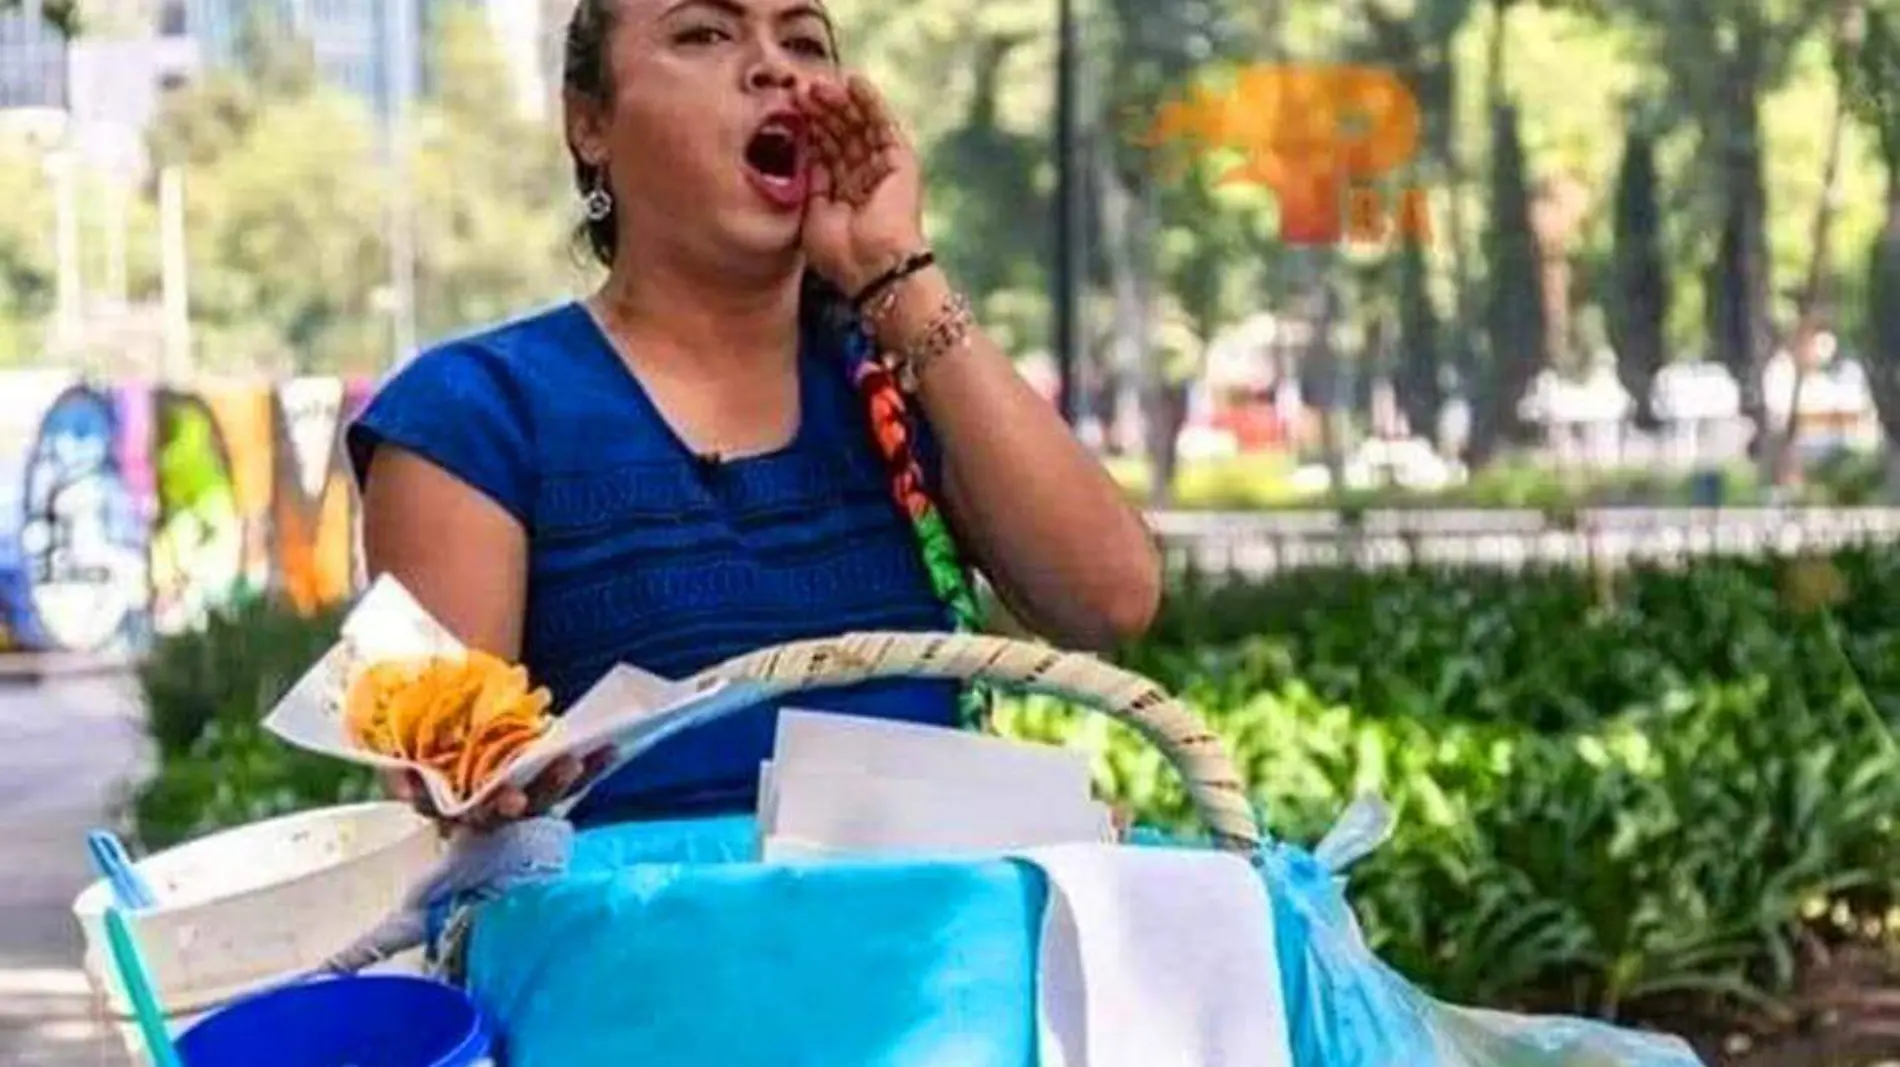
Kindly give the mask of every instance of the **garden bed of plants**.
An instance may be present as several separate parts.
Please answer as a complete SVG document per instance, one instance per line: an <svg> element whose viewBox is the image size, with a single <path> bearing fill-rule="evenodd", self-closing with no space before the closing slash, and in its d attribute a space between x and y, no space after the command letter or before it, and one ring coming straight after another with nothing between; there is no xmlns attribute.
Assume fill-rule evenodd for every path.
<svg viewBox="0 0 1900 1067"><path fill-rule="evenodd" d="M1308 571L1254 584L1187 579L1174 591L1152 636L1121 658L1191 700L1228 741L1275 832L1311 843L1358 791L1378 791L1398 809L1395 838L1351 873L1352 899L1379 954L1434 994L1466 1003L1594 1015L1690 1033L1715 1054L1742 1029L1758 1040L1819 1024L1836 1008L1799 1009L1834 960L1882 955L1900 881L1894 822L1900 798L1900 552L1858 549L1828 558L1708 561L1601 576L1579 571ZM1124 729L1030 698L1005 709L1010 733L1093 748L1104 790L1165 824L1189 825L1187 799L1159 756Z"/></svg>
<svg viewBox="0 0 1900 1067"><path fill-rule="evenodd" d="M376 795L374 777L351 765L291 748L264 732L259 720L335 641L343 613L334 610L306 618L288 606L262 597L248 598L215 613L197 631L160 639L140 667L139 681L159 771L135 791L127 813L137 839L148 851L164 848L213 831L324 805L353 802Z"/></svg>
<svg viewBox="0 0 1900 1067"><path fill-rule="evenodd" d="M1711 1049L1711 1063L1751 1063L1717 1051L1740 1028L1761 1039L1819 1024L1841 1009L1815 992L1844 973L1883 975L1900 882L1895 823L1900 791L1900 551L1861 549L1823 558L1715 560L1602 574L1579 571L1311 570L1255 583L1182 575L1149 638L1115 655L1189 700L1226 739L1276 834L1311 844L1358 792L1377 791L1397 809L1394 839L1350 872L1352 898L1376 951L1424 988L1455 1002L1586 1014L1687 1032ZM260 601L218 616L203 632L162 642L142 674L162 768L134 802L135 829L147 848L285 811L372 796L370 778L335 761L298 754L261 733L256 720L335 637L336 616L305 620ZM1114 723L1035 697L1008 700L1000 721L1010 735L1089 747L1104 792L1160 827L1191 828L1188 800L1160 755Z"/></svg>

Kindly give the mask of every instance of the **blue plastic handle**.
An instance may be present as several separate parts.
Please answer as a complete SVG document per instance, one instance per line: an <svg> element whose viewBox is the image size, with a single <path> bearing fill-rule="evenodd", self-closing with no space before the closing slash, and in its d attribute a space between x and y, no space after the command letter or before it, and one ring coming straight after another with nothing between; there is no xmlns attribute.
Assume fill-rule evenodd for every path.
<svg viewBox="0 0 1900 1067"><path fill-rule="evenodd" d="M118 837L109 831L95 830L88 834L88 848L95 865L111 887L118 907L133 911L154 907L157 902L149 887L137 871Z"/></svg>
<svg viewBox="0 0 1900 1067"><path fill-rule="evenodd" d="M133 935L121 911L110 907L104 916L110 951L148 1052L156 1067L183 1067L179 1053L169 1034L164 1015L152 986L151 978Z"/></svg>

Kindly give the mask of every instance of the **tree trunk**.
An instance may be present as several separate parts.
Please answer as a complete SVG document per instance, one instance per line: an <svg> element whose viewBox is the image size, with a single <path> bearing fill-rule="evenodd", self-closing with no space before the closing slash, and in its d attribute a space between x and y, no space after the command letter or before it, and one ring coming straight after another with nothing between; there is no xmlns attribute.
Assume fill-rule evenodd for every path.
<svg viewBox="0 0 1900 1067"><path fill-rule="evenodd" d="M1493 25L1487 42L1486 97L1488 108L1493 112L1507 103L1505 62L1509 9L1516 0L1493 0Z"/></svg>
<svg viewBox="0 0 1900 1067"><path fill-rule="evenodd" d="M1867 279L1867 341L1868 383L1886 439L1889 475L1888 498L1900 503L1900 159L1889 162L1885 225L1870 254Z"/></svg>
<svg viewBox="0 0 1900 1067"><path fill-rule="evenodd" d="M1484 462L1502 444L1529 444L1533 436L1518 407L1542 367L1547 315L1538 274L1538 256L1528 199L1526 164L1519 135L1516 109L1508 104L1492 115L1493 155L1490 226L1487 235L1487 288L1486 331L1489 373L1473 425L1473 463Z"/></svg>
<svg viewBox="0 0 1900 1067"><path fill-rule="evenodd" d="M1323 284L1314 323L1313 358L1325 382L1323 399L1320 409L1320 440L1331 492L1336 500L1346 491L1345 446L1340 425L1340 395L1342 391L1342 367L1333 343L1333 333L1336 315L1336 303L1331 297L1331 288Z"/></svg>
<svg viewBox="0 0 1900 1067"><path fill-rule="evenodd" d="M1647 130L1637 129L1627 136L1615 193L1613 252L1613 282L1606 308L1606 321L1620 381L1636 403L1634 424L1642 431L1653 432L1661 426L1653 405L1654 379L1666 360L1666 327L1672 287L1656 227L1661 222L1653 137Z"/></svg>
<svg viewBox="0 0 1900 1067"><path fill-rule="evenodd" d="M1505 381L1507 363L1524 357L1519 353L1501 350L1497 330L1497 259L1495 247L1486 258L1487 273L1482 309L1477 317L1466 324L1468 332L1462 330L1472 372L1466 391L1470 412L1468 461L1474 468L1488 462L1505 439L1516 437L1515 401L1502 398L1513 391ZM1487 46L1485 78L1487 113L1490 119L1492 183L1490 212L1498 212L1496 177L1501 142L1498 131L1509 104L1505 75L1508 12L1514 0L1492 0L1493 20ZM1482 356L1476 350L1475 339L1480 330L1484 336ZM1535 270L1531 262L1519 263L1516 270ZM1527 216L1518 223L1528 228Z"/></svg>
<svg viewBox="0 0 1900 1067"><path fill-rule="evenodd" d="M1743 413L1758 430L1750 451L1758 456L1765 445L1768 426L1762 386L1763 370L1774 347L1763 165L1763 142L1760 103L1764 27L1752 22L1743 26L1735 57L1725 64L1720 89L1721 116L1718 173L1725 208L1715 275L1715 337L1719 350L1741 389Z"/></svg>
<svg viewBox="0 0 1900 1067"><path fill-rule="evenodd" d="M1789 347L1793 373L1787 426L1770 451L1769 471L1776 486L1794 484L1800 469L1798 448L1801 429L1801 405L1826 294L1833 226L1840 207L1843 136L1850 116L1848 86L1837 84L1837 99L1831 122L1823 168L1822 193L1812 221L1809 264L1797 300L1797 319ZM1837 34L1837 69L1844 69L1858 46L1863 0L1847 0L1842 6Z"/></svg>
<svg viewBox="0 0 1900 1067"><path fill-rule="evenodd" d="M1458 392L1464 399L1468 411L1475 412L1483 376L1474 339L1480 327L1479 295L1472 265L1471 236L1465 202L1470 176L1461 152L1456 111L1456 65L1448 68L1447 112L1438 117L1435 152L1446 193L1447 215L1444 236L1448 242L1454 291L1450 325L1445 334L1446 349L1435 354L1435 361L1448 361L1458 380ZM1435 406L1442 413L1446 397L1439 395Z"/></svg>
<svg viewBox="0 0 1900 1067"><path fill-rule="evenodd" d="M1399 340L1395 375L1400 404L1413 435L1438 444L1438 429L1444 402L1441 380L1441 341L1437 314L1431 299L1427 262L1422 248L1415 242L1402 248L1397 266L1399 295Z"/></svg>
<svg viewBox="0 0 1900 1067"><path fill-rule="evenodd" d="M1161 470L1162 463L1172 463L1172 456L1158 454L1154 424L1161 414L1150 344L1150 313L1154 274L1148 234L1152 229L1148 201L1116 165L1112 153L1104 146L1095 154L1103 197L1102 228L1112 296L1117 375L1124 383L1135 376L1141 405L1155 504L1165 506L1171 492L1171 470ZM1116 421L1120 423L1121 405L1117 404Z"/></svg>

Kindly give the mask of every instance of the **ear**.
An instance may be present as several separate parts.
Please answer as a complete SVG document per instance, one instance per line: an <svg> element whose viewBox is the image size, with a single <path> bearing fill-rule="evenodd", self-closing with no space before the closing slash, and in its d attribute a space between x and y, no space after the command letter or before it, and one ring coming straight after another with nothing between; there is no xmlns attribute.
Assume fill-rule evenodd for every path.
<svg viewBox="0 0 1900 1067"><path fill-rule="evenodd" d="M563 93L565 123L568 143L581 160L592 166L599 167L607 161L607 106L590 96L568 90Z"/></svg>

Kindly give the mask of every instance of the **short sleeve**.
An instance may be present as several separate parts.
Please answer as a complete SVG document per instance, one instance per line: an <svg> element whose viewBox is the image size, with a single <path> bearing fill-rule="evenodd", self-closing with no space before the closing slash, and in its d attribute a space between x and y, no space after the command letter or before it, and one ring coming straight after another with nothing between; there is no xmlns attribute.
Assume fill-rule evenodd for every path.
<svg viewBox="0 0 1900 1067"><path fill-rule="evenodd" d="M530 523L533 488L529 424L525 408L503 367L485 350L466 343L424 352L387 379L346 431L346 449L357 486L364 487L375 450L384 443L394 445L429 461L494 501L525 527Z"/></svg>

